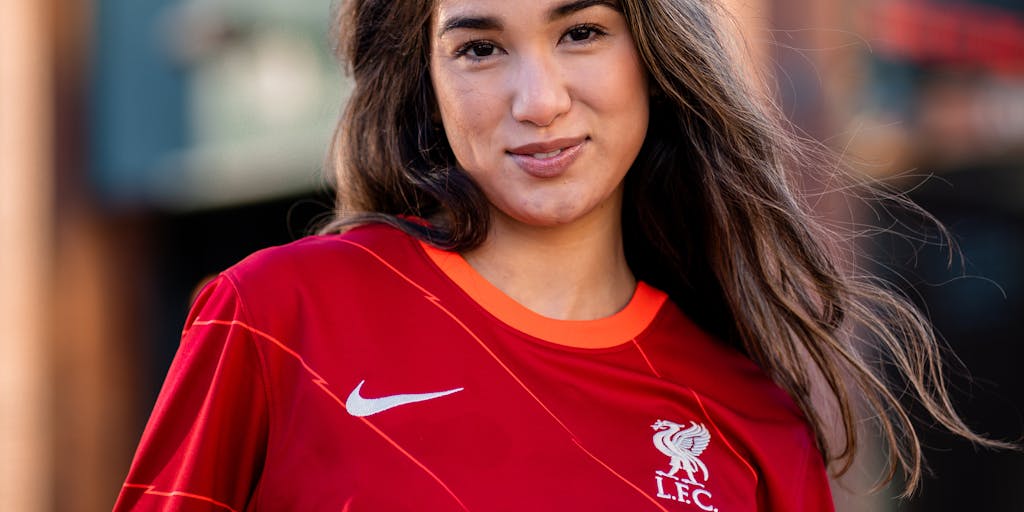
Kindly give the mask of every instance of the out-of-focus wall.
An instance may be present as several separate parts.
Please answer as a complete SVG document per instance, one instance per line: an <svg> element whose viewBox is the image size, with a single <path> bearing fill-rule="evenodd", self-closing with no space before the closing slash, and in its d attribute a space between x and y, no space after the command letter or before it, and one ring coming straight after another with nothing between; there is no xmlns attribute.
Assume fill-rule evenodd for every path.
<svg viewBox="0 0 1024 512"><path fill-rule="evenodd" d="M51 405L49 325L53 321L48 307L49 273L52 255L53 181L53 145L50 95L52 65L47 2L5 1L0 7L0 508L9 510L41 511L50 507L50 483L52 442Z"/></svg>
<svg viewBox="0 0 1024 512"><path fill-rule="evenodd" d="M1024 307L1024 129L1024 4L1011 0L900 0L805 2L776 0L772 26L778 87L784 109L799 126L843 156L852 169L921 204L951 231L953 247L941 238L937 226L892 202L869 204L858 199L851 216L840 211L852 205L839 195L831 208L862 233L879 233L859 240L864 254L856 269L886 278L928 313L948 350L948 376L956 406L971 426L998 439L1019 439L1024 430L1024 385L1016 365L1024 356L1020 342ZM859 510L1016 510L1024 508L1024 489L1004 483L1024 479L1024 457L1017 453L980 451L934 427L910 399L906 401L917 417L930 468L917 495L905 501L876 500L855 505ZM870 483L879 473L861 468L862 483ZM863 495L870 486L855 485L851 496Z"/></svg>
<svg viewBox="0 0 1024 512"><path fill-rule="evenodd" d="M857 12L858 29L873 46L863 57L869 65L858 97L856 125L865 136L850 146L851 154L861 157L864 171L886 178L946 225L953 234L952 246L917 216L898 211L881 217L906 236L886 234L873 239L874 272L892 280L928 313L947 348L953 401L971 427L997 439L1019 440L1024 432L1024 379L1020 379L1019 361L1024 360L1024 316L1024 131L1024 4L1016 0L871 1ZM922 438L931 473L924 480L921 492L903 504L904 510L1024 510L1024 487L1006 483L1024 481L1024 457L1020 453L980 450L922 421Z"/></svg>

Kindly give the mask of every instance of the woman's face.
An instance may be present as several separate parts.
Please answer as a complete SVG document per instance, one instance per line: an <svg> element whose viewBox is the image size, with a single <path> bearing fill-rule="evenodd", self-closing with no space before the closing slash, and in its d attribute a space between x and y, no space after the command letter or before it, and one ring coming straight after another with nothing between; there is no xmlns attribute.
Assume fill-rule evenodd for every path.
<svg viewBox="0 0 1024 512"><path fill-rule="evenodd" d="M648 123L648 93L646 75L623 16L615 2L587 0L438 0L432 17L430 71L447 138L460 166L474 178L496 210L514 221L536 226L554 226L572 223L602 211L617 216L620 209L623 178L641 148Z"/></svg>

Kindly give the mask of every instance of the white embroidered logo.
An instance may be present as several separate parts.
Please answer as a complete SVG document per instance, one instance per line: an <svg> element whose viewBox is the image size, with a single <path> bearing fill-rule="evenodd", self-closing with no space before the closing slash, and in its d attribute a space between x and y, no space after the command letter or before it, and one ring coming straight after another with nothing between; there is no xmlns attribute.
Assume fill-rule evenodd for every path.
<svg viewBox="0 0 1024 512"><path fill-rule="evenodd" d="M653 443L658 450L670 458L668 471L655 471L655 477L659 498L695 505L698 509L709 512L719 512L712 504L712 495L705 487L709 477L708 468L699 457L709 445L711 438L710 433L704 425L691 421L689 428L668 420L658 420L651 426L656 432L653 437ZM674 484L674 495L671 488L666 491L666 478L670 486ZM680 479L680 471L686 474Z"/></svg>
<svg viewBox="0 0 1024 512"><path fill-rule="evenodd" d="M449 395L464 390L461 387L445 391L427 393L399 394L375 398L364 398L360 393L365 380L363 380L353 389L345 403L345 408L352 416L361 417L373 415L395 407L434 399Z"/></svg>

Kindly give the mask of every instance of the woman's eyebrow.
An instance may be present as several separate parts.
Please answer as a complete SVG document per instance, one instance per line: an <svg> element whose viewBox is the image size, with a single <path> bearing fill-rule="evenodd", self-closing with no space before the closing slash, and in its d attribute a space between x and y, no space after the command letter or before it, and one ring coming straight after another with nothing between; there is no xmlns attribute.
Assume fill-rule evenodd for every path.
<svg viewBox="0 0 1024 512"><path fill-rule="evenodd" d="M462 29L485 30L501 30L503 25L499 19L491 16L455 15L444 20L441 24L437 36L441 37L451 30ZM556 6L549 11L548 20L553 21L560 19L579 11L595 6L601 5L621 12L619 2L612 0L575 0Z"/></svg>
<svg viewBox="0 0 1024 512"><path fill-rule="evenodd" d="M462 16L456 15L443 21L440 29L437 34L439 38L451 30L462 29L489 30L501 30L502 24L497 18L485 16Z"/></svg>
<svg viewBox="0 0 1024 512"><path fill-rule="evenodd" d="M550 22L567 16L571 14L593 6L602 5L617 11L622 11L617 1L609 0L575 0L558 6L551 9L548 18Z"/></svg>

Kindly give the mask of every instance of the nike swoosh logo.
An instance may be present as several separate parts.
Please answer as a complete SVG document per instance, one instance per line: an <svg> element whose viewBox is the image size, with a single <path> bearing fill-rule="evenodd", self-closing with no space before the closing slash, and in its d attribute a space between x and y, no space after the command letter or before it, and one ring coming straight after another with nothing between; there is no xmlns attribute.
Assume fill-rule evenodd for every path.
<svg viewBox="0 0 1024 512"><path fill-rule="evenodd" d="M413 403L425 401L449 395L464 390L461 387L445 391L427 393L405 394L399 394L375 398L366 398L360 395L361 389L366 380L362 380L348 396L345 405L346 409L352 416L361 417L369 416L396 407Z"/></svg>

